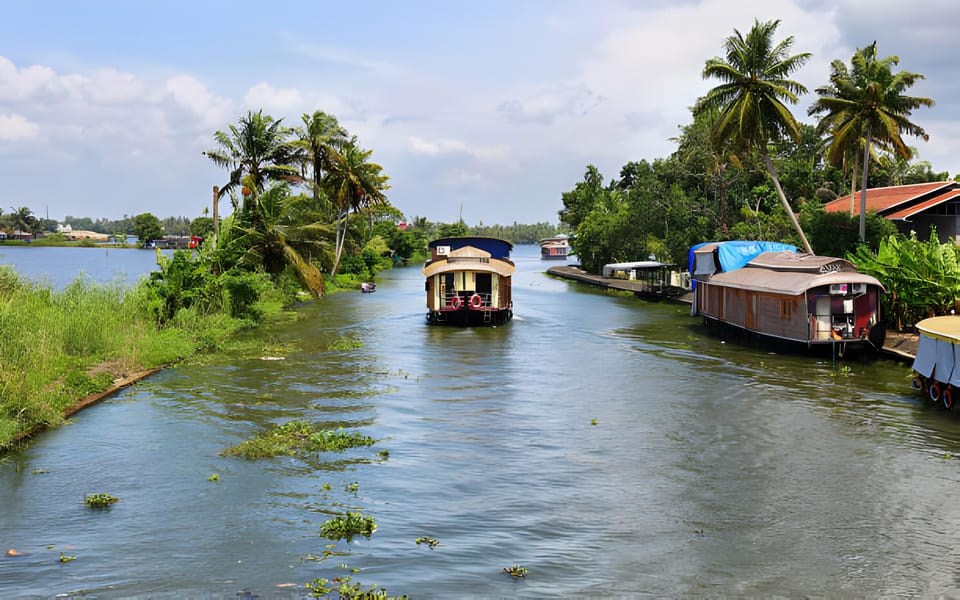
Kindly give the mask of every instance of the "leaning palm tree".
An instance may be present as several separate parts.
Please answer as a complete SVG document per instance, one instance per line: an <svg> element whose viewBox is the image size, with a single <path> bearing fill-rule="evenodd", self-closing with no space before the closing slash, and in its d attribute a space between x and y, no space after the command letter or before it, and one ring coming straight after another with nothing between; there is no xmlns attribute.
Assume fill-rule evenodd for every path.
<svg viewBox="0 0 960 600"><path fill-rule="evenodd" d="M239 209L235 189L243 186L244 203L257 196L250 193L253 188L261 192L269 180L284 180L297 175L298 170L290 165L293 152L288 142L290 131L282 125L282 119L278 120L259 111L255 112L250 111L235 125L230 125L229 132L217 131L214 135L218 148L203 153L218 166L229 170L228 182L219 188L218 199L229 195L235 211ZM257 209L255 205L245 207L256 215ZM248 177L248 186L241 183Z"/></svg>
<svg viewBox="0 0 960 600"><path fill-rule="evenodd" d="M331 154L331 165L325 180L325 186L336 210L335 225L335 241L334 260L331 276L335 275L342 255L350 213L359 211L367 207L388 203L384 191L389 189L388 176L382 174L382 168L379 164L368 162L373 150L364 150L358 146L356 137L353 137L337 151Z"/></svg>
<svg viewBox="0 0 960 600"><path fill-rule="evenodd" d="M820 127L832 131L832 139L828 152L828 160L836 163L851 146L858 147L862 144L863 156L862 161L860 199L860 239L865 240L865 220L867 181L872 143L887 146L904 159L909 159L913 153L901 137L905 133L928 140L926 132L908 119L914 109L935 104L928 98L905 96L902 92L924 77L920 74L903 71L894 74L892 68L900 62L896 55L878 60L875 42L865 48L857 50L851 60L852 67L849 71L842 61L835 60L831 65L830 84L817 89L820 98L809 108L808 115L823 114Z"/></svg>
<svg viewBox="0 0 960 600"><path fill-rule="evenodd" d="M797 103L797 95L807 92L805 86L787 77L811 58L809 53L788 55L794 40L791 36L774 45L773 36L780 22L776 20L762 23L757 21L745 37L737 30L724 41L725 60L717 57L707 60L702 77L719 79L722 83L708 92L698 103L695 111L720 110L711 134L715 147L721 147L724 141L729 141L736 153L745 155L754 151L758 152L770 176L782 204L808 253L814 253L783 191L767 146L786 135L799 142L800 126L783 102Z"/></svg>

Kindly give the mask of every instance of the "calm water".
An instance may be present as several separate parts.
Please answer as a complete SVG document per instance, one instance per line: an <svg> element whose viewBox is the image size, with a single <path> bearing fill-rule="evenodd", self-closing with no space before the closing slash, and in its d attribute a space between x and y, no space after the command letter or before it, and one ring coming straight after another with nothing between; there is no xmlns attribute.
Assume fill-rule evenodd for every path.
<svg viewBox="0 0 960 600"><path fill-rule="evenodd" d="M34 281L47 284L59 289L80 277L98 283L118 283L122 285L132 285L143 275L158 269L156 259L156 250L104 247L81 248L77 247L40 247L0 245L0 265L8 265ZM163 251L168 257L172 251Z"/></svg>
<svg viewBox="0 0 960 600"><path fill-rule="evenodd" d="M451 329L426 326L422 277L416 267L381 274L376 294L343 293L300 308L302 320L264 335L262 355L202 366L171 368L76 416L70 425L42 434L23 450L0 459L0 544L25 554L0 557L0 597L151 598L302 598L304 581L345 576L413 598L856 597L960 595L957 566L960 507L950 500L960 485L960 420L923 403L909 391L909 366L884 360L847 363L760 351L706 333L685 307L620 298L546 276L535 247L518 247L514 292L516 320L496 329ZM376 446L314 458L253 461L223 457L220 452L266 428L296 418L355 429L378 439ZM348 508L374 517L379 527L372 537L334 544L318 535L323 522ZM122 498L110 511L93 511L82 504L86 493L107 492ZM528 577L515 579L499 571L516 563L529 569ZM441 541L433 551L414 542L425 534ZM77 559L60 564L60 552ZM317 561L328 548L338 554Z"/></svg>

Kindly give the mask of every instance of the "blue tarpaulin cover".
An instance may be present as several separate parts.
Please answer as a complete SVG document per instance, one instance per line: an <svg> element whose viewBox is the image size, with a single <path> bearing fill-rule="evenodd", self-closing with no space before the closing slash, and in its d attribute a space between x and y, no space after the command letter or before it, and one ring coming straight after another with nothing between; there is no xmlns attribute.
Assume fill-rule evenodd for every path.
<svg viewBox="0 0 960 600"><path fill-rule="evenodd" d="M763 252L798 251L796 246L779 242L742 240L732 240L728 241L717 242L719 258L722 271L727 272L743 267L751 260ZM694 263L693 258L695 250L705 245L714 242L707 242L692 247L689 254L689 262L691 271Z"/></svg>

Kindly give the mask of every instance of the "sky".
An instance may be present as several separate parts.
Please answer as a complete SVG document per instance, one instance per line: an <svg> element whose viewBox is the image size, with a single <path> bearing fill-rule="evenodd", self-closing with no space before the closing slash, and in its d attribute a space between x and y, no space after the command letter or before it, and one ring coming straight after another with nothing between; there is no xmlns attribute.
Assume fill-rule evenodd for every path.
<svg viewBox="0 0 960 600"><path fill-rule="evenodd" d="M746 33L756 20L780 19L777 40L793 35L792 53L811 52L813 57L792 77L809 89L792 111L800 121L815 123L806 113L818 87L828 83L831 60L848 63L856 50L876 41L879 56L899 56L898 69L925 75L907 94L932 98L936 106L916 110L910 118L928 132L929 140L905 139L936 172L960 173L960 81L953 56L960 4L949 0L745 0L371 0L355 2L287 1L274 5L236 0L166 0L162 2L5 0L0 25L0 211L29 206L38 217L62 220L66 216L117 219L142 213L196 218L212 205L212 186L225 184L228 175L202 154L217 147L213 137L251 111L261 110L291 126L300 125L302 115L319 110L334 115L390 178L386 197L407 217L468 224L557 223L562 193L572 189L592 164L609 180L628 162L666 158L675 150L680 127L691 122L690 107L717 82L701 78L706 59L723 55L722 42L736 30ZM229 212L229 201L221 201L221 213Z"/></svg>

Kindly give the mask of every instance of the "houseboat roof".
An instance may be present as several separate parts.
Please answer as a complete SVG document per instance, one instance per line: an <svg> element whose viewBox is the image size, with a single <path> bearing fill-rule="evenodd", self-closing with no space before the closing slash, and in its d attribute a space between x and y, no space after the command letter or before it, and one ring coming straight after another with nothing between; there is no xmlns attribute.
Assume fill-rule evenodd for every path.
<svg viewBox="0 0 960 600"><path fill-rule="evenodd" d="M759 255L742 268L727 272L716 273L708 279L708 284L763 292L780 293L790 295L800 295L809 289L830 284L857 283L872 284L884 289L881 283L875 277L857 272L852 263L843 259L784 251L785 252L766 252Z"/></svg>
<svg viewBox="0 0 960 600"><path fill-rule="evenodd" d="M512 261L502 258L492 258L491 253L472 246L465 246L451 250L448 254L431 261L424 266L422 273L427 277L440 273L456 271L471 271L495 273L502 276L510 276L515 270L515 266Z"/></svg>
<svg viewBox="0 0 960 600"><path fill-rule="evenodd" d="M916 324L916 329L920 332L921 336L937 339L955 344L960 344L960 316L952 315L927 318L921 321Z"/></svg>
<svg viewBox="0 0 960 600"><path fill-rule="evenodd" d="M797 251L797 247L787 243L759 240L728 240L717 242L706 242L695 245L689 251L689 268L693 273L695 263L694 258L695 254L711 253L716 252L719 260L721 271L731 271L745 266L749 261L766 252Z"/></svg>

